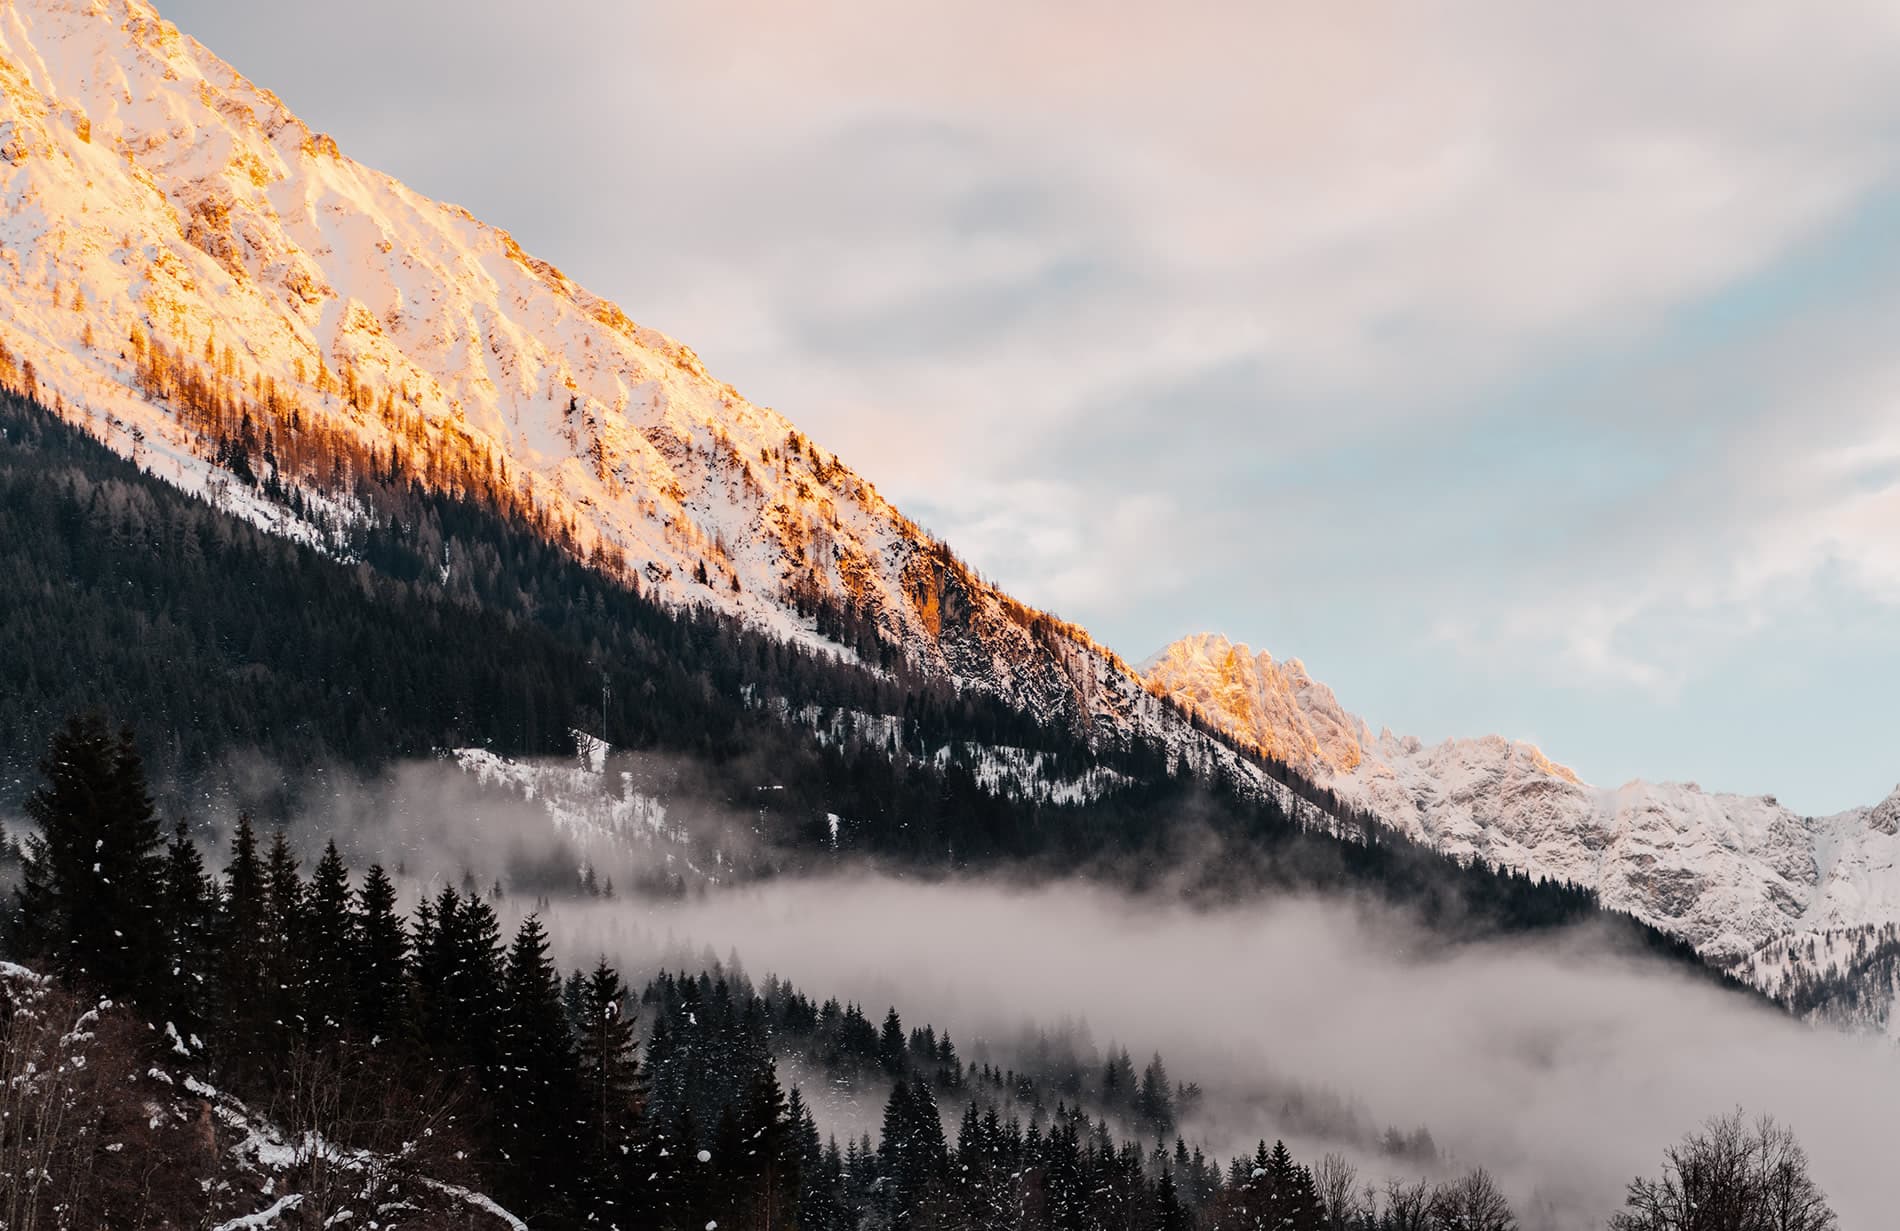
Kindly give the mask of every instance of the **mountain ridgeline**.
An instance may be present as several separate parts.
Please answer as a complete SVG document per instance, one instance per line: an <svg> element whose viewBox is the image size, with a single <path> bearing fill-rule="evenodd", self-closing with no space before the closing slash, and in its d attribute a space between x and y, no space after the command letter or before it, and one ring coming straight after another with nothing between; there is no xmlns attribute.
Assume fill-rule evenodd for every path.
<svg viewBox="0 0 1900 1231"><path fill-rule="evenodd" d="M1686 945L1599 908L1586 890L1446 858L1367 819L1336 832L1302 823L1213 764L1198 771L1153 745L1109 746L902 668L881 671L783 639L708 610L652 602L634 580L585 566L528 525L501 512L395 480L361 480L350 496L375 512L348 542L349 562L259 528L143 471L32 400L0 396L0 569L11 592L36 598L0 609L1 739L19 784L63 715L98 708L125 717L166 775L212 789L227 756L260 752L285 772L327 766L365 770L470 744L526 755L567 752L573 726L605 730L619 744L691 757L733 810L756 815L762 842L740 875L781 872L870 855L924 871L995 870L1019 876L1084 870L1138 885L1173 880L1183 855L1211 836L1226 857L1191 861L1190 890L1227 896L1266 888L1363 891L1408 907L1451 932L1542 929L1599 918L1643 947L1695 962ZM1056 776L1107 769L1111 786L1089 799L1062 802L981 782L968 754L994 748L1033 749ZM787 716L808 709L858 716L856 730L888 733L830 740Z"/></svg>
<svg viewBox="0 0 1900 1231"><path fill-rule="evenodd" d="M1080 628L1004 594L788 420L711 376L688 347L640 324L495 228L364 166L140 0L33 0L0 26L1 240L10 254L0 306L0 381L132 462L120 468L24 420L12 428L9 566L36 601L8 614L15 688L0 702L0 752L19 774L48 726L76 708L103 703L132 720L159 768L189 779L241 750L293 769L335 761L358 768L465 745L523 754L551 752L577 727L626 747L682 752L716 767L729 798L777 786L764 818L772 850L854 849L928 863L1140 864L1179 845L1186 817L1241 853L1203 866L1228 883L1394 884L1438 919L1564 921L1592 914L1589 894L1432 857L1369 812L1172 700ZM181 501L137 470L204 499Z"/></svg>

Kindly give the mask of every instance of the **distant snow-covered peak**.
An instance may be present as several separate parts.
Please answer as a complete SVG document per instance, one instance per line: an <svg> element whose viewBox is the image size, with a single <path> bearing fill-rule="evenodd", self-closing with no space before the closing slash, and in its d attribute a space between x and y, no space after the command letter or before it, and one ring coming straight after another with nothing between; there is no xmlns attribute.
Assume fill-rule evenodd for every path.
<svg viewBox="0 0 1900 1231"><path fill-rule="evenodd" d="M1733 961L1789 933L1900 923L1900 788L1879 805L1824 818L1800 817L1771 797L1712 793L1693 783L1633 781L1614 788L1595 787L1530 743L1493 735L1431 743L1370 728L1292 660L1282 661L1216 634L1197 634L1172 644L1143 664L1149 687L1180 702L1234 738L1291 765L1332 789L1342 800L1441 850L1592 888L1609 905L1686 938L1716 960Z"/></svg>

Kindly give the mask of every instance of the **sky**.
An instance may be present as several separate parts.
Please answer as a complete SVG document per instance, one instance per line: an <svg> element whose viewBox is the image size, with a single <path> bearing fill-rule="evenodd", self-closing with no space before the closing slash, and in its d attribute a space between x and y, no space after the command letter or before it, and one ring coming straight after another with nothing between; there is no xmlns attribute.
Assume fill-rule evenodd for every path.
<svg viewBox="0 0 1900 1231"><path fill-rule="evenodd" d="M1900 190L1900 9L1858 4L1121 4L632 3L332 0L320 6L172 0L160 10L362 161L510 230L524 247L697 351L712 372L796 422L1019 597L1077 621L1132 661L1189 632L1211 630L1305 664L1372 724L1430 739L1497 732L1534 741L1596 783L1648 777L1761 793L1813 814L1879 801L1900 779Z"/></svg>

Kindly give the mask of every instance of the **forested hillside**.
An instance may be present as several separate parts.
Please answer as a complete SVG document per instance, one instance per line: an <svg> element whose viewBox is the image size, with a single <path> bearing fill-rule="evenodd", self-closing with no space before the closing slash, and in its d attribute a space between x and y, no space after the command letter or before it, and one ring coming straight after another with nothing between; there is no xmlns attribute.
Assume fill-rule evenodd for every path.
<svg viewBox="0 0 1900 1231"><path fill-rule="evenodd" d="M405 916L383 867L353 877L333 843L306 877L280 830L266 846L245 817L215 872L182 819L166 841L132 737L87 717L56 733L27 807L35 823L5 935L10 953L37 966L0 968L0 1020L5 1026L0 1182L10 1226L480 1226L805 1229L813 1231L1010 1228L1040 1231L1509 1231L1518 1224L1487 1173L1362 1186L1342 1155L1300 1162L1280 1142L1221 1165L1175 1130L1200 1098L1198 1083L1175 1084L1158 1054L1141 1069L1113 1050L1098 1073L1047 1053L1017 1068L963 1058L946 1032L905 1025L894 1005L876 1028L860 1005L815 999L774 978L758 989L738 970L662 973L636 995L606 959L564 974L549 960L550 938L532 912L505 938L491 897L444 887ZM859 1092L883 1102L880 1130L843 1141L822 1132L803 1093L780 1079L786 1063L822 1076L826 1097ZM1389 1130L1377 1144L1393 1169L1436 1167L1428 1135Z"/></svg>
<svg viewBox="0 0 1900 1231"><path fill-rule="evenodd" d="M468 744L533 755L571 748L571 727L605 732L617 745L683 754L697 760L725 798L757 814L764 839L755 873L866 853L932 870L1008 865L1016 875L1084 869L1138 883L1162 877L1189 836L1211 832L1228 856L1199 862L1193 889L1242 894L1266 887L1363 888L1450 928L1508 930L1560 926L1599 915L1588 892L1445 859L1366 819L1338 836L1292 822L1274 801L1169 760L1155 747L1094 747L979 694L956 693L894 661L882 672L781 640L709 611L649 602L635 580L581 564L529 522L396 482L359 484L353 496L373 512L336 556L265 532L148 474L28 399L0 394L0 570L7 593L33 598L0 606L0 743L18 800L48 732L68 714L99 708L130 723L163 779L214 780L222 756L258 752L286 772L329 763L363 770ZM1122 785L1093 800L1060 804L984 788L963 756L938 757L938 749L1036 749L1051 773L1109 767ZM834 715L886 715L885 735L822 739L785 715L811 709ZM1695 962L1687 947L1614 915L1639 944Z"/></svg>

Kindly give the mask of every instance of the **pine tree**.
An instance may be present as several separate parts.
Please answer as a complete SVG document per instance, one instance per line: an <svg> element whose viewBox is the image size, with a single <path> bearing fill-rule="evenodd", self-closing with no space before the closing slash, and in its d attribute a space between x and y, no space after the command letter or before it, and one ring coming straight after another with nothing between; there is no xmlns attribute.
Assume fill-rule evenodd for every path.
<svg viewBox="0 0 1900 1231"><path fill-rule="evenodd" d="M358 892L353 931L354 939L352 966L353 1022L364 1042L379 1043L399 1038L407 1018L407 970L408 938L404 922L397 912L395 889L382 865L371 865Z"/></svg>
<svg viewBox="0 0 1900 1231"><path fill-rule="evenodd" d="M203 1032L212 1002L216 891L184 818L179 818L166 851L160 926L166 948L167 980L159 1008L186 1041Z"/></svg>
<svg viewBox="0 0 1900 1231"><path fill-rule="evenodd" d="M884 1206L884 1223L895 1231L906 1231L914 1218L915 1178L918 1169L912 1158L914 1147L910 1129L915 1119L915 1108L909 1082L899 1078L886 1102L877 1154L877 1163L881 1178L880 1192Z"/></svg>
<svg viewBox="0 0 1900 1231"><path fill-rule="evenodd" d="M22 952L47 959L65 977L84 980L106 994L155 1003L163 998L167 957L162 928L163 835L146 786L142 761L128 728L113 738L103 717L93 714L71 718L53 737L40 769L45 781L28 799L25 810L40 830L26 840L18 902L17 941Z"/></svg>
<svg viewBox="0 0 1900 1231"><path fill-rule="evenodd" d="M629 1178L648 1160L643 1135L644 1090L633 1037L634 1024L618 974L602 958L583 985L578 1036L581 1148L590 1173L593 1202L610 1216L608 1220L638 1218L641 1208Z"/></svg>
<svg viewBox="0 0 1900 1231"><path fill-rule="evenodd" d="M498 924L492 911L479 899L466 899L452 885L419 908L415 930L415 976L418 1006L418 1030L423 1041L448 1069L479 1078L491 1076L498 1061L502 989L501 950Z"/></svg>
<svg viewBox="0 0 1900 1231"><path fill-rule="evenodd" d="M786 1116L790 1128L791 1150L797 1161L799 1180L795 1223L801 1228L824 1231L837 1220L837 1176L827 1171L825 1144L814 1119L798 1088L794 1086L789 1097Z"/></svg>
<svg viewBox="0 0 1900 1231"><path fill-rule="evenodd" d="M357 949L356 922L352 911L348 872L333 840L328 843L312 877L304 913L304 955L302 988L308 1030L317 1039L334 1039L344 1031L351 1019L353 1002L352 958Z"/></svg>
<svg viewBox="0 0 1900 1231"><path fill-rule="evenodd" d="M249 815L241 813L224 876L225 885L218 922L218 1008L228 1039L227 1056L234 1071L244 1077L263 1064L270 1010L266 994L267 895L264 868L258 856L255 834Z"/></svg>
<svg viewBox="0 0 1900 1231"><path fill-rule="evenodd" d="M878 1038L878 1061L886 1073L892 1076L902 1075L907 1069L907 1046L901 1020L893 1005L888 1011Z"/></svg>
<svg viewBox="0 0 1900 1231"><path fill-rule="evenodd" d="M1142 1128L1157 1138L1163 1138L1173 1128L1175 1116L1172 1087L1161 1057L1157 1051L1143 1072L1135 1098L1135 1109Z"/></svg>
<svg viewBox="0 0 1900 1231"><path fill-rule="evenodd" d="M1191 1231L1193 1223L1191 1214L1182 1203L1177 1189L1172 1168L1162 1167L1156 1187L1154 1224L1156 1231Z"/></svg>
<svg viewBox="0 0 1900 1231"><path fill-rule="evenodd" d="M784 1226L796 1210L799 1184L800 1160L788 1102L769 1059L755 1072L737 1119L741 1140L738 1160L724 1160L729 1168L736 1165L743 1178L743 1213L736 1225L770 1227Z"/></svg>
<svg viewBox="0 0 1900 1231"><path fill-rule="evenodd" d="M284 830L275 831L265 868L265 990L272 1026L288 1036L306 1036L304 992L306 951L303 886L298 874L298 861L291 850Z"/></svg>
<svg viewBox="0 0 1900 1231"><path fill-rule="evenodd" d="M886 1105L883 1124L883 1138L878 1151L878 1164L889 1225L900 1230L910 1226L931 1196L946 1170L947 1154L940 1117L927 1081L898 1080Z"/></svg>
<svg viewBox="0 0 1900 1231"><path fill-rule="evenodd" d="M527 1212L558 1208L573 1186L579 1090L576 1058L557 973L547 956L548 938L537 917L530 915L520 924L508 954L505 976L502 1052L496 1083L496 1139L510 1178L508 1191Z"/></svg>
<svg viewBox="0 0 1900 1231"><path fill-rule="evenodd" d="M461 911L454 985L464 1041L471 1064L480 1075L491 1075L500 1064L504 1001L503 970L504 953L498 920L491 906L479 897L465 897Z"/></svg>

